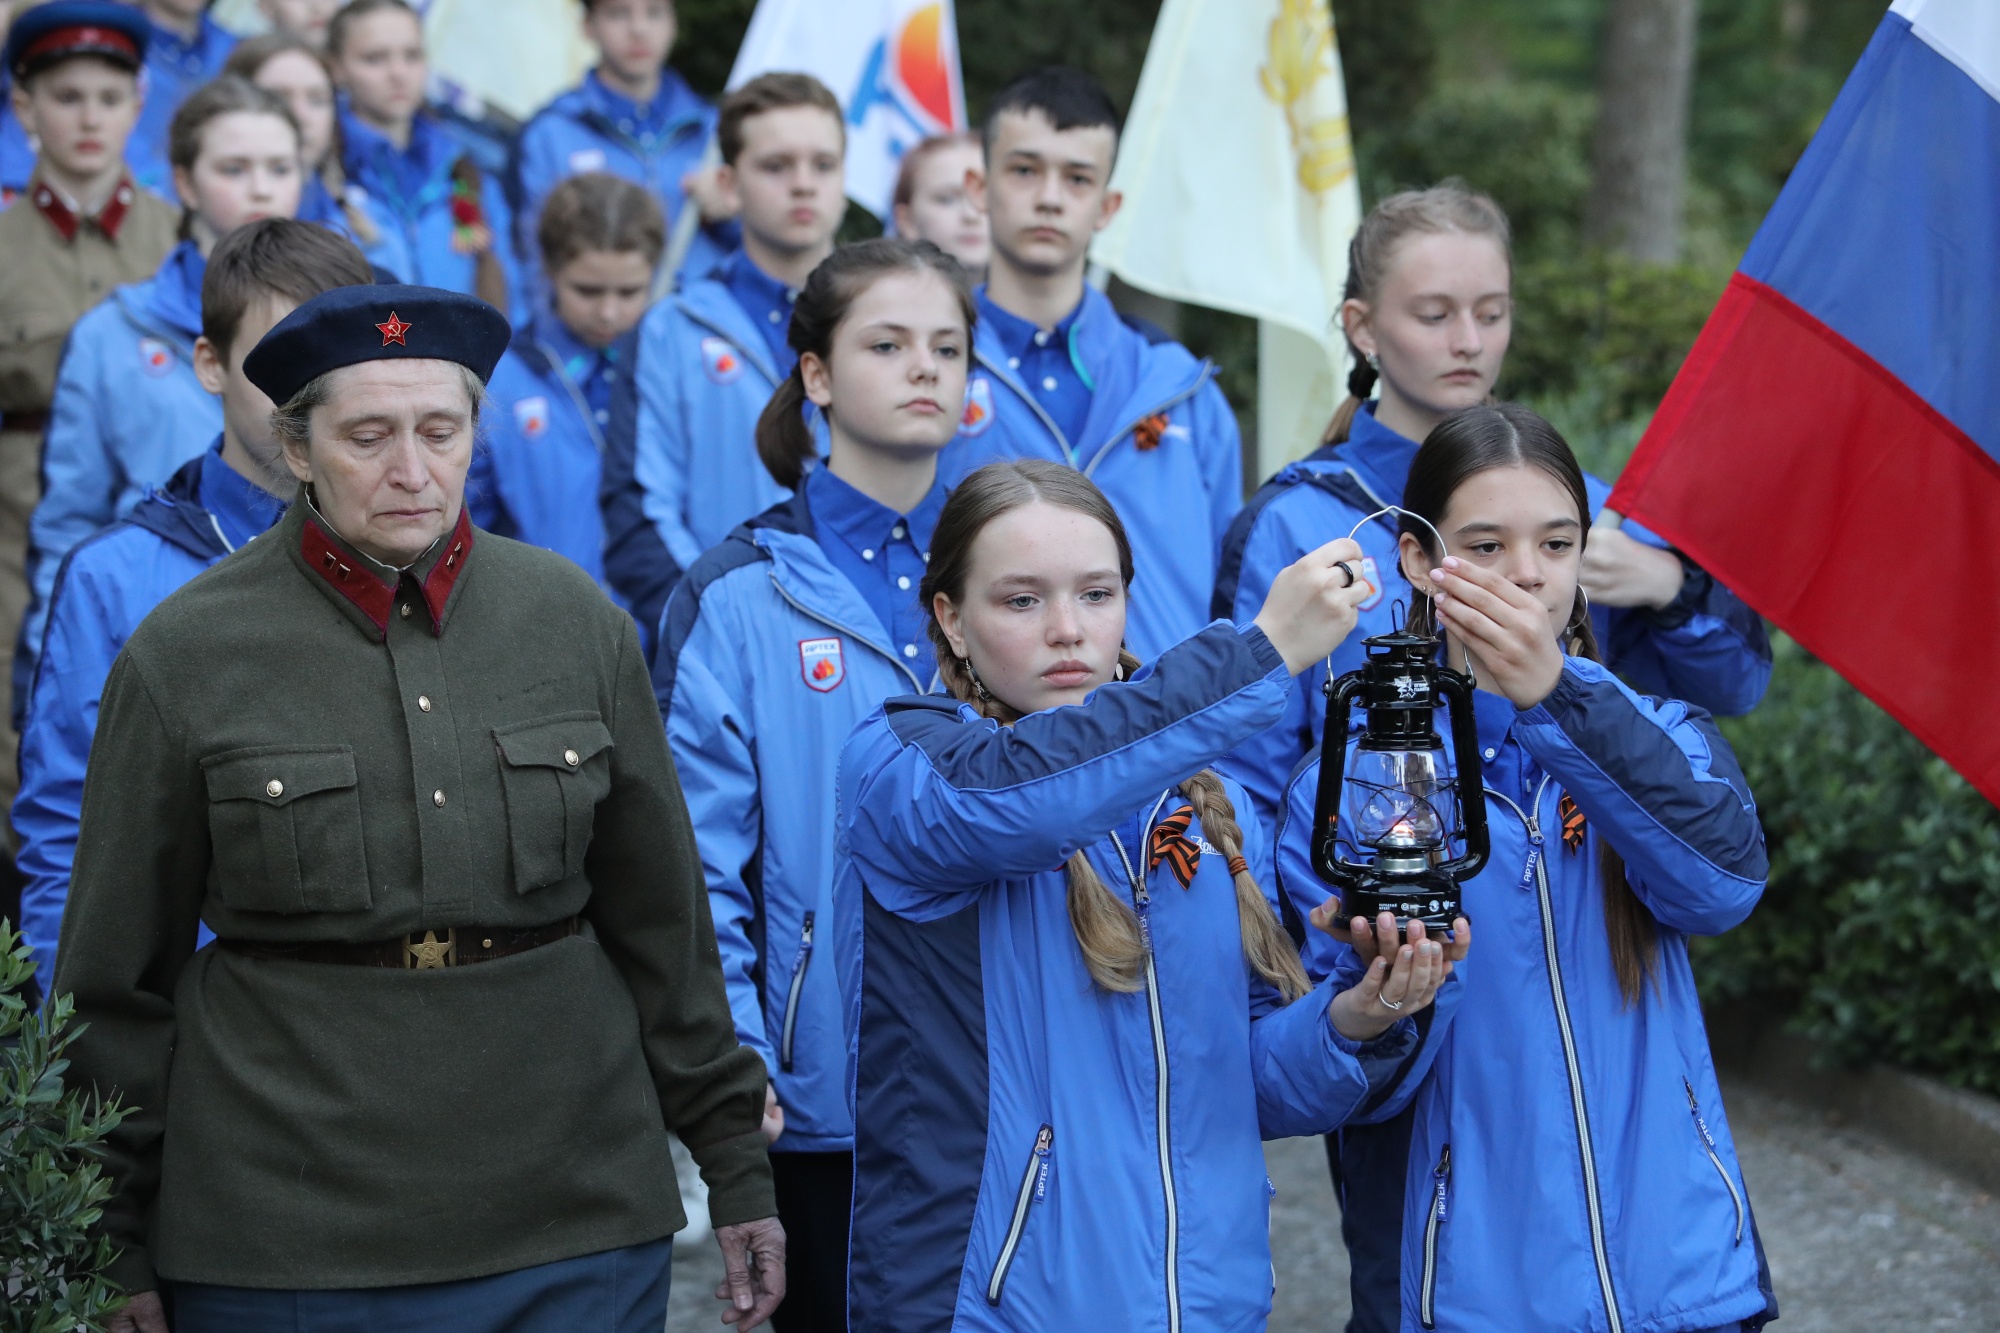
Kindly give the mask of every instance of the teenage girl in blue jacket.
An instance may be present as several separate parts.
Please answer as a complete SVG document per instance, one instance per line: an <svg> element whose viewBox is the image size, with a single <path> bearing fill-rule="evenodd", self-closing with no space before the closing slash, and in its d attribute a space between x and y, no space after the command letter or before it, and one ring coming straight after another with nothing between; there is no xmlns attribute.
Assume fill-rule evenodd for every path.
<svg viewBox="0 0 2000 1333"><path fill-rule="evenodd" d="M1440 627L1451 665L1472 672L1492 858L1464 888L1465 913L1480 925L1481 963L1463 976L1464 1001L1439 1012L1397 1089L1338 1135L1342 1223L1351 1258L1354 1330L1604 1330L1655 1333L1755 1329L1775 1313L1703 1026L1686 941L1740 924L1760 897L1768 865L1752 797L1728 745L1701 708L1637 694L1602 666L1579 578L1592 542L1587 484L1564 440L1532 411L1506 405L1465 409L1432 431L1410 468L1399 540L1401 567L1420 595L1412 619ZM1335 914L1309 864L1319 759L1292 782L1278 850L1281 889L1319 922ZM1308 960L1313 973L1338 972L1371 952L1357 920L1353 946L1313 931Z"/></svg>
<svg viewBox="0 0 2000 1333"><path fill-rule="evenodd" d="M1272 477L1237 516L1225 540L1211 614L1236 617L1252 613L1278 570L1325 540L1352 532L1364 548L1364 570L1377 591L1364 605L1360 629L1330 663L1335 676L1359 664L1361 638L1386 632L1411 593L1396 572L1396 522L1388 508L1400 495L1419 442L1450 412L1489 400L1511 337L1511 263L1507 218L1489 198L1450 185L1391 196L1371 210L1352 242L1343 319L1355 363L1350 396L1330 426L1327 445ZM1583 570L1596 634L1612 667L1650 692L1682 698L1724 715L1747 712L1761 697L1770 673L1770 649L1761 620L1735 596L1635 524L1595 532ZM1284 780L1320 736L1324 666L1302 675L1282 723L1225 760L1224 770L1244 783L1267 819L1275 817ZM1592 516L1597 515L1611 487L1587 476ZM1367 402L1379 375L1380 399Z"/></svg>
<svg viewBox="0 0 2000 1333"><path fill-rule="evenodd" d="M518 327L529 311L513 265L511 215L499 178L484 170L423 104L428 66L420 17L405 0L354 0L337 13L328 28L327 52L342 88L340 135L347 198L368 216L375 236L357 238L370 261L404 282L475 295L507 313Z"/></svg>
<svg viewBox="0 0 2000 1333"><path fill-rule="evenodd" d="M918 594L945 493L937 477L937 455L953 437L964 396L974 312L968 279L954 262L927 243L878 239L838 250L814 270L794 306L788 339L800 358L757 424L758 453L791 497L753 518L696 561L667 604L653 678L700 846L739 1039L764 1056L783 1123L770 1155L788 1246L787 1299L775 1319L780 1328L844 1329L853 1136L835 961L850 943L833 932L834 771L843 741L887 697L923 693L936 671ZM825 465L801 409L817 404L831 440Z"/></svg>
<svg viewBox="0 0 2000 1333"><path fill-rule="evenodd" d="M613 395L632 364L632 331L644 315L656 268L666 245L666 225L656 201L642 188L606 172L569 177L549 195L537 228L547 288L530 323L519 330L488 386L495 410L468 477L467 502L480 527L566 555L624 604L604 578L604 522L599 502L606 431Z"/></svg>
<svg viewBox="0 0 2000 1333"><path fill-rule="evenodd" d="M118 289L76 323L60 364L42 460L43 493L31 518L28 568L31 596L15 672L15 716L24 710L53 585L63 557L78 543L129 514L145 495L210 446L222 428L222 408L194 373L194 349L202 327L201 294L208 254L221 237L261 217L294 217L300 198L302 175L298 128L282 101L238 77L226 76L203 87L182 104L172 123L168 149L176 191L183 205L182 240L152 279Z"/></svg>
<svg viewBox="0 0 2000 1333"><path fill-rule="evenodd" d="M848 1316L857 1330L1040 1330L1107 1326L1170 1330L1261 1328L1271 1305L1268 1198L1261 1139L1325 1131L1341 1123L1416 1044L1410 1016L1427 1005L1453 960L1418 928L1396 957L1312 990L1258 878L1268 875L1268 845L1255 823L1237 823L1241 791L1204 766L1277 715L1292 675L1336 646L1354 624L1353 542L1333 541L1281 573L1254 624L1213 623L1144 669L1122 648L1133 559L1119 518L1091 480L1065 464L1030 459L982 467L960 484L943 510L922 589L947 696L892 699L853 734L839 763L843 867L834 895L843 938L860 933L859 966L843 965L853 1027L856 1169Z"/></svg>

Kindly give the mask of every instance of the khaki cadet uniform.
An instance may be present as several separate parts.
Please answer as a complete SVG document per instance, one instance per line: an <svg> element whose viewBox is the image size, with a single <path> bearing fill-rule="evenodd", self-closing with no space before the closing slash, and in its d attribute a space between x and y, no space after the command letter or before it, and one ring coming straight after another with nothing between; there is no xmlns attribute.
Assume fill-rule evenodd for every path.
<svg viewBox="0 0 2000 1333"><path fill-rule="evenodd" d="M25 568L28 520L39 498L42 441L62 350L74 323L118 286L152 277L175 244L180 210L125 178L95 218L78 218L37 172L23 197L0 214L0 646L0 658L10 662L28 598ZM17 785L15 766L17 738L0 713L0 798L10 808Z"/></svg>
<svg viewBox="0 0 2000 1333"><path fill-rule="evenodd" d="M475 530L466 519L400 576L356 553L301 501L277 528L176 592L139 627L110 673L83 800L82 828L55 982L90 1028L71 1050L73 1084L119 1092L135 1112L111 1137L107 1166L120 1191L105 1210L121 1283L144 1290L155 1276L226 1286L317 1289L398 1286L493 1274L656 1240L684 1225L667 1133L676 1130L701 1166L718 1226L775 1213L760 1123L766 1072L733 1031L698 857L633 623L563 557ZM195 953L197 917L221 938Z"/></svg>

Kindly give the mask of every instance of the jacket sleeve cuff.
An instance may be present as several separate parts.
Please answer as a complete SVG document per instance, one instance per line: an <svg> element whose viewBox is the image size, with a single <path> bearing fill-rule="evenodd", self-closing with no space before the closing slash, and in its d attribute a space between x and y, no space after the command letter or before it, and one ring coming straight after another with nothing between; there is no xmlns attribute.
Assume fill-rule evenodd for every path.
<svg viewBox="0 0 2000 1333"><path fill-rule="evenodd" d="M128 1295L158 1290L158 1279L147 1252L143 1247L133 1246L119 1251L104 1275Z"/></svg>
<svg viewBox="0 0 2000 1333"><path fill-rule="evenodd" d="M1706 603L1713 585L1713 577L1675 548L1669 551L1680 560L1684 575L1683 584L1674 599L1664 607L1648 608L1641 613L1655 627L1664 630L1676 629L1687 623Z"/></svg>
<svg viewBox="0 0 2000 1333"><path fill-rule="evenodd" d="M1289 672L1282 656L1268 638L1262 629L1253 622L1247 621L1236 624L1237 632L1245 641L1258 664L1268 673L1275 670Z"/></svg>
<svg viewBox="0 0 2000 1333"><path fill-rule="evenodd" d="M767 1146L760 1130L689 1149L710 1192L708 1203L712 1224L719 1227L775 1216L777 1211Z"/></svg>
<svg viewBox="0 0 2000 1333"><path fill-rule="evenodd" d="M1556 725L1556 718L1572 709L1582 696L1584 685L1566 660L1556 685L1540 702L1526 709L1517 709L1516 721L1529 724Z"/></svg>

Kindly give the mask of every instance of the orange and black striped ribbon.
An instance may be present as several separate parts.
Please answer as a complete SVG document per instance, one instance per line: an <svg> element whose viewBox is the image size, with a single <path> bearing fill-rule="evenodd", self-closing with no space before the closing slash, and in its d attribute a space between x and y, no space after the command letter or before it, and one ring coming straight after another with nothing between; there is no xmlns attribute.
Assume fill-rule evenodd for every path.
<svg viewBox="0 0 2000 1333"><path fill-rule="evenodd" d="M1149 873L1156 871L1164 860L1183 889L1188 889L1199 865L1201 849L1188 833L1194 813L1191 805L1182 807L1155 826L1149 840Z"/></svg>
<svg viewBox="0 0 2000 1333"><path fill-rule="evenodd" d="M1559 814L1561 821L1561 838L1566 848L1572 853L1578 852L1584 842L1586 820L1584 814L1569 794L1565 793L1559 801Z"/></svg>

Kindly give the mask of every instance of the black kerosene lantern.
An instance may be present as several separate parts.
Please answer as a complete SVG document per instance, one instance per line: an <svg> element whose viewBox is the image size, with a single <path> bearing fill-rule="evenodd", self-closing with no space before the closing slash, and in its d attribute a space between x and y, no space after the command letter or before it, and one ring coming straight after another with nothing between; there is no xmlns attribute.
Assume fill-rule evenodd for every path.
<svg viewBox="0 0 2000 1333"><path fill-rule="evenodd" d="M1361 667L1326 684L1328 699L1312 846L1315 873L1340 890L1344 917L1363 916L1372 922L1383 910L1395 914L1400 927L1419 919L1433 935L1448 928L1460 912L1459 885L1480 872L1489 857L1489 845L1471 679L1438 663L1439 640L1405 629L1365 640L1366 661ZM1434 715L1441 706L1449 710L1455 762L1448 768ZM1350 712L1355 703L1366 710L1367 724L1350 756L1345 746ZM1368 859L1354 862L1341 856L1342 829L1347 843ZM1463 854L1451 858L1452 843L1463 840Z"/></svg>

